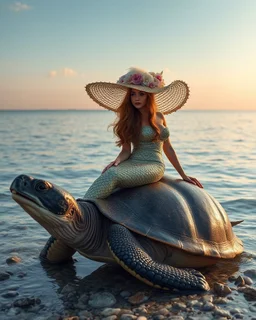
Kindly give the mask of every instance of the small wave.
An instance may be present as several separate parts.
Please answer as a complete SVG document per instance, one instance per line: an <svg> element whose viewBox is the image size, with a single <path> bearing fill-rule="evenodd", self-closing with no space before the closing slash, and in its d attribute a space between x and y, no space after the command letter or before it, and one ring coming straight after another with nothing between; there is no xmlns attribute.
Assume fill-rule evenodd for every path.
<svg viewBox="0 0 256 320"><path fill-rule="evenodd" d="M240 199L232 200L223 202L222 205L226 205L230 206L234 205L237 206L237 205L239 206L252 207L256 208L256 199L246 199L242 198Z"/></svg>
<svg viewBox="0 0 256 320"><path fill-rule="evenodd" d="M0 200L8 200L6 199L11 200L11 195L9 191L10 190L6 190L6 193L0 193Z"/></svg>
<svg viewBox="0 0 256 320"><path fill-rule="evenodd" d="M246 199L242 198L240 199L232 200L224 202L221 203L224 208L229 212L232 212L238 214L241 219L249 219L253 221L254 221L256 214L256 200L254 199Z"/></svg>

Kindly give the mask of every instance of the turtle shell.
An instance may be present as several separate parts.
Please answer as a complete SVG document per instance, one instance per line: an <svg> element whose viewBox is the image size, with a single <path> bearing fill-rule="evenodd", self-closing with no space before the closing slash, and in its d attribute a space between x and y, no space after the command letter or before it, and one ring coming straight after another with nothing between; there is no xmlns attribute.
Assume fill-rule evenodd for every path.
<svg viewBox="0 0 256 320"><path fill-rule="evenodd" d="M92 201L104 215L113 221L122 225L134 232L197 255L201 255L218 258L232 258L243 251L243 246L242 242L233 232L231 224L227 214L224 209L217 200L210 195L203 189L181 180L176 180L165 176L159 182L138 187L119 190L106 199L97 199Z"/></svg>

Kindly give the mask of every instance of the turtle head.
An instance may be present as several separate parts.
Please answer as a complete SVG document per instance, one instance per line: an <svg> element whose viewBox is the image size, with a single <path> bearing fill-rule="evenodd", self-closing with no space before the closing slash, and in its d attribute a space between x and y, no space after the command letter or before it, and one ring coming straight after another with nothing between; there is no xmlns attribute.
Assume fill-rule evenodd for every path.
<svg viewBox="0 0 256 320"><path fill-rule="evenodd" d="M52 235L57 238L62 238L64 234L71 234L75 237L74 230L74 223L78 228L83 222L83 216L79 206L73 196L63 189L47 181L35 178L25 175L20 175L15 178L10 187L13 199L35 220L40 224ZM69 229L73 229L71 233Z"/></svg>

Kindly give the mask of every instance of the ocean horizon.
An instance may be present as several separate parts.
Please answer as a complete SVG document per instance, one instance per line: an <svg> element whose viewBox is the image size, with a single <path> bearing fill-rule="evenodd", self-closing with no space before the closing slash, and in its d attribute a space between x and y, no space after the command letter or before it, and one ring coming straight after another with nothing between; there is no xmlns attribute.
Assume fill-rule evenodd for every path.
<svg viewBox="0 0 256 320"><path fill-rule="evenodd" d="M90 111L103 112L112 112L112 111L104 109L105 108L97 109L89 109L77 108L71 109L73 108L61 109L48 108L36 109L22 109L16 108L18 109L12 108L14 109L0 109L0 112L11 111L9 112L18 111L16 112L23 111L50 111L48 112L55 111L68 111L72 112L81 111L86 111L92 112ZM189 109L183 108L185 109L175 111L181 113L186 112L243 112L256 112L256 110L246 109Z"/></svg>

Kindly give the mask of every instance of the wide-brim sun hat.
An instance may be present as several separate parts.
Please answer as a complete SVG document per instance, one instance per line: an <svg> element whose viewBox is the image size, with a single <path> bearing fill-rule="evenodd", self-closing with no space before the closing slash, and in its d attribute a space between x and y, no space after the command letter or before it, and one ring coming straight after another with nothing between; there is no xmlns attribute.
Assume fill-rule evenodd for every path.
<svg viewBox="0 0 256 320"><path fill-rule="evenodd" d="M165 86L162 73L147 72L141 69L135 68L130 68L128 73L120 77L116 83L106 82L95 82L87 84L85 88L89 97L99 105L106 109L116 112L124 100L127 93L128 88L134 89L154 94L158 110L164 114L169 114L181 108L186 102L189 97L189 87L183 80L174 80L170 85Z"/></svg>

